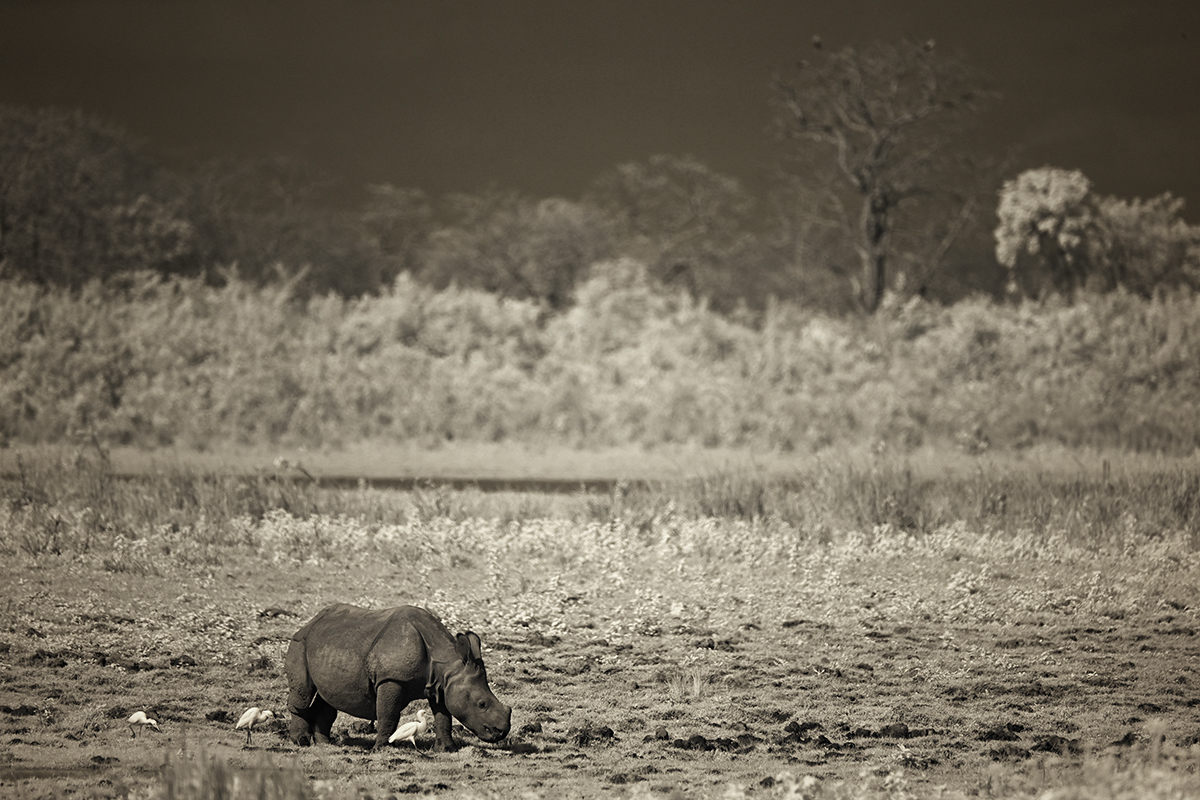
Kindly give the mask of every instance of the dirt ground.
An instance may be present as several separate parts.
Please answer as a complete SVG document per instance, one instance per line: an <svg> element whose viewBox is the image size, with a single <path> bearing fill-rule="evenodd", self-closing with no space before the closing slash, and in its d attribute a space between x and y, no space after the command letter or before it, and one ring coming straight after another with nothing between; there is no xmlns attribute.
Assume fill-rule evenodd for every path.
<svg viewBox="0 0 1200 800"><path fill-rule="evenodd" d="M1069 784L1099 756L1119 760L1144 753L1160 734L1181 748L1200 742L1200 622L1187 587L1153 592L1154 603L1125 603L1119 593L1101 611L1078 601L1090 572L1066 570L1051 559L992 560L989 580L955 594L967 600L920 603L981 566L972 554L947 551L930 558L847 560L835 589L801 604L784 583L758 587L722 582L722 614L665 613L653 624L616 636L606 622L633 611L611 599L567 595L558 631L478 624L494 690L514 708L512 736L500 745L484 744L459 728L457 753L419 753L406 744L373 753L371 724L340 715L332 747L297 748L284 737L285 719L257 730L249 747L233 722L251 704L284 711L283 653L292 633L326 603L368 597L385 606L421 600L403 565L376 563L313 564L229 557L214 564L140 571L104 569L99 557L15 556L0 566L4 614L0 621L0 795L7 797L121 797L155 792L175 764L214 759L248 775L300 769L319 797L370 797L473 792L482 796L623 797L638 793L720 795L729 783L766 797L784 772L838 782L904 781L912 791L987 794L1000 780L1027 790ZM699 608L709 590L703 579L662 577L661 592ZM131 734L124 720L139 709L156 718L162 731ZM962 615L962 602L991 612ZM1062 602L1015 602L1036 594Z"/></svg>

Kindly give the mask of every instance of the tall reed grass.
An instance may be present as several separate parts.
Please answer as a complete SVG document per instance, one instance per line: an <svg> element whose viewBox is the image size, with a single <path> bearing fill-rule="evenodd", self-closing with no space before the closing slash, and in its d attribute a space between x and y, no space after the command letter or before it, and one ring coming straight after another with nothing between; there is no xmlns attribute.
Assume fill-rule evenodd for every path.
<svg viewBox="0 0 1200 800"><path fill-rule="evenodd" d="M149 474L137 479L118 479L103 448L89 447L65 456L58 450L21 458L19 474L0 482L0 552L86 552L144 538L152 531L185 532L188 545L205 548L244 545L247 526L279 513L302 521L311 517L347 519L363 526L488 519L504 524L552 519L578 523L619 522L647 530L667 519L777 520L824 542L850 531L869 531L881 525L920 536L957 522L981 534L1009 535L1050 532L1077 546L1119 546L1121 540L1183 534L1200 548L1200 472L1192 460L1102 462L1101 468L1066 470L996 459L976 461L974 471L941 473L928 462L895 457L823 459L787 475L743 469L710 472L673 480L613 483L611 489L552 495L451 489L432 483L407 491L326 488L313 481L275 473L230 476L183 469Z"/></svg>

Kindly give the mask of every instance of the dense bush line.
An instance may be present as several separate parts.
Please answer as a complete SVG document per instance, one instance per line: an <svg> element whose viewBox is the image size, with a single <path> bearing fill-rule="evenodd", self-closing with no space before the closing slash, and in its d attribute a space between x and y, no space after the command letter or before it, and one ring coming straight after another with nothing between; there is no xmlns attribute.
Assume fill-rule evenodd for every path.
<svg viewBox="0 0 1200 800"><path fill-rule="evenodd" d="M543 305L454 288L437 291L402 276L381 296L347 300L334 296L295 300L283 286L261 288L236 280L219 289L197 280L138 273L73 292L6 280L0 293L0 437L11 442L45 442L81 434L108 443L205 447L222 443L338 444L370 438L431 444L451 439L592 445L687 443L810 451L852 442L908 447L951 440L973 449L1043 442L1191 452L1200 442L1200 300L1181 294L1146 300L1123 292L1010 306L979 298L944 307L916 300L888 303L871 319L835 319L776 302L759 315L718 315L681 292L664 291L637 262L622 260L594 266L569 310L551 313Z"/></svg>

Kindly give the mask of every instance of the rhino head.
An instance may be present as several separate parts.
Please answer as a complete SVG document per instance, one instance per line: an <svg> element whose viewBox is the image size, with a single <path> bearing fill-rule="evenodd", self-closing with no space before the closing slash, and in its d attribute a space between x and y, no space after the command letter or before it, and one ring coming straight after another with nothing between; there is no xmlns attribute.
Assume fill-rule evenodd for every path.
<svg viewBox="0 0 1200 800"><path fill-rule="evenodd" d="M481 655L481 645L479 637L472 631L456 635L455 649L458 659L445 665L437 691L448 711L466 727L484 741L496 742L505 738L509 732L511 723L511 707L503 703L494 695L489 686L485 667Z"/></svg>

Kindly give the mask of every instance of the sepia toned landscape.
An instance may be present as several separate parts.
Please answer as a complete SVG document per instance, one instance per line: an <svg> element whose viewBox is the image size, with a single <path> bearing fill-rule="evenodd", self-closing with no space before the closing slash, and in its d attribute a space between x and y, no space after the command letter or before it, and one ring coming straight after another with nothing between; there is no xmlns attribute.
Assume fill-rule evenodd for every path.
<svg viewBox="0 0 1200 800"><path fill-rule="evenodd" d="M1184 195L1196 191L1198 5L720 1L511 4L147 1L0 3L0 800L1173 800L1200 796L1200 224ZM289 735L290 672L305 664L293 702L316 727ZM338 611L292 638L325 607L343 604L424 615ZM326 743L327 709L338 703L386 723L339 715ZM401 653L389 672L365 644ZM447 741L445 707L464 715Z"/></svg>

